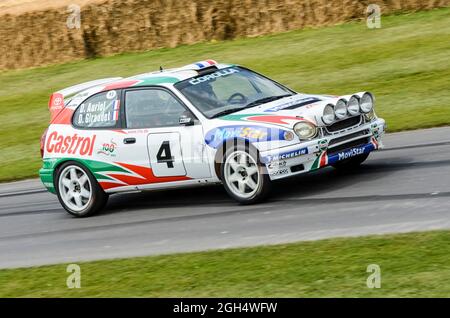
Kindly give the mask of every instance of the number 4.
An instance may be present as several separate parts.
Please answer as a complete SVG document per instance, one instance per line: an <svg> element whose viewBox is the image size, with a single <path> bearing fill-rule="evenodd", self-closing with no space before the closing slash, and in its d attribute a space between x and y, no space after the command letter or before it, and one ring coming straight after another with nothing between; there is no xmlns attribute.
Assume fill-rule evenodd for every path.
<svg viewBox="0 0 450 318"><path fill-rule="evenodd" d="M157 162L160 163L166 163L168 168L174 168L174 158L171 154L170 143L169 141L164 141L161 145L161 146L157 154Z"/></svg>

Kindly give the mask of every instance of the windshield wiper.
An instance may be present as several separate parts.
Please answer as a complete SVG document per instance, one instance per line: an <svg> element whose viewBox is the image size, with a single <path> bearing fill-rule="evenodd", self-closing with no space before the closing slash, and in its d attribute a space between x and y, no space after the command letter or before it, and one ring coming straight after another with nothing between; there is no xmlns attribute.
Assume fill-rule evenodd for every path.
<svg viewBox="0 0 450 318"><path fill-rule="evenodd" d="M211 118L215 118L227 115L244 109L273 101L287 97L292 96L292 94L284 94L286 95L271 96L259 99L252 102L243 107L225 110L213 115Z"/></svg>
<svg viewBox="0 0 450 318"><path fill-rule="evenodd" d="M237 112L244 109L245 108L247 107L241 107L239 108L235 108L222 111L215 114L210 118L215 118L227 115L232 113Z"/></svg>
<svg viewBox="0 0 450 318"><path fill-rule="evenodd" d="M258 105L270 102L287 97L292 96L292 94L284 94L286 95L271 96L259 99L252 102L246 105L245 108L253 107Z"/></svg>

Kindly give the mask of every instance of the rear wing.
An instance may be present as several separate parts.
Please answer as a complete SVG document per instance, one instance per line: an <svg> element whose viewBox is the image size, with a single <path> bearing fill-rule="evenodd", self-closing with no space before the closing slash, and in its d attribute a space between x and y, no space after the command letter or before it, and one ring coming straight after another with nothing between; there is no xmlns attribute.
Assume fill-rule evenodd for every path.
<svg viewBox="0 0 450 318"><path fill-rule="evenodd" d="M122 79L122 77L117 77L113 78L108 78L96 80L79 84L63 89L52 94L50 97L48 106L51 114L51 121L53 121L65 106L69 100L68 101L68 97L71 97L81 92L100 85L105 85Z"/></svg>

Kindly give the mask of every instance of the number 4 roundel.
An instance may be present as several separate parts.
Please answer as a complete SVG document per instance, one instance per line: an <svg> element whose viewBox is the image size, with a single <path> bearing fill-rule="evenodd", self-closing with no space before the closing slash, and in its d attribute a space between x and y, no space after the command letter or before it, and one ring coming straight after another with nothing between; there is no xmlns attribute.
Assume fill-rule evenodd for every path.
<svg viewBox="0 0 450 318"><path fill-rule="evenodd" d="M157 154L157 162L160 163L166 163L168 168L174 168L174 158L171 154L170 143L170 141L163 141L159 150Z"/></svg>
<svg viewBox="0 0 450 318"><path fill-rule="evenodd" d="M180 132L170 132L168 133L153 133L148 136L148 148L151 167L155 176L161 177L168 176L186 176L186 171L182 156L180 138Z"/></svg>

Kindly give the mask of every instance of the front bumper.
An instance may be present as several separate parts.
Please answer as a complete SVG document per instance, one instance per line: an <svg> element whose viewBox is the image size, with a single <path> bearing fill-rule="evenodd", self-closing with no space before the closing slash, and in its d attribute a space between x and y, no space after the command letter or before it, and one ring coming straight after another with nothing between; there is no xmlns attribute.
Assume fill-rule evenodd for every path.
<svg viewBox="0 0 450 318"><path fill-rule="evenodd" d="M326 166L335 164L339 161L347 159L383 148L382 139L387 125L383 119L379 118L374 121L350 128L331 134L326 135L321 138L291 146L265 151L261 153L262 160L265 165L270 176L271 180L275 180L319 169Z"/></svg>

